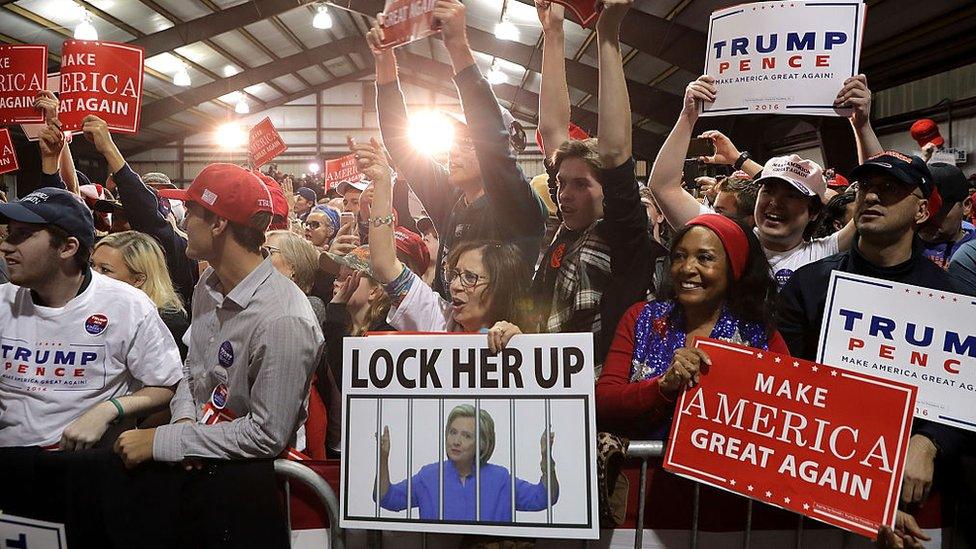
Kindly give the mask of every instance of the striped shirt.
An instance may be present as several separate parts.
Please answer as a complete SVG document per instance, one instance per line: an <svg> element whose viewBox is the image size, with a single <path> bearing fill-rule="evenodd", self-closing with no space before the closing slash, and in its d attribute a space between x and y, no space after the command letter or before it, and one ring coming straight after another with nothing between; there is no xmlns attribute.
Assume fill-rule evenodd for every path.
<svg viewBox="0 0 976 549"><path fill-rule="evenodd" d="M158 461L180 461L188 457L227 459L275 457L293 441L306 416L304 405L308 395L310 382L323 342L323 336L307 298L293 282L276 271L268 257L225 296L215 271L210 267L202 276L194 291L188 355L184 368L184 375L171 402L172 424L157 428L153 445L153 458ZM211 402L215 388L222 384L227 388L224 410L237 418L231 421L207 425L200 423L204 406ZM194 423L175 423L182 419L192 419Z"/></svg>

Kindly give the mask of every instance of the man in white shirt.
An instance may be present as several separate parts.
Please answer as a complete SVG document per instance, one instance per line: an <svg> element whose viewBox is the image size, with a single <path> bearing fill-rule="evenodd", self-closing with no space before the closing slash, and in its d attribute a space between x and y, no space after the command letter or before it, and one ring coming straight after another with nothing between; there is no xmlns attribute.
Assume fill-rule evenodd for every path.
<svg viewBox="0 0 976 549"><path fill-rule="evenodd" d="M110 447L112 440L102 440L110 425L123 420L134 426L134 420L167 406L183 373L177 346L149 297L133 287L91 271L87 263L95 241L92 214L76 196L63 189L48 187L32 192L18 202L0 204L0 223L8 223L9 235L0 246L10 274L10 282L0 286L0 463L19 455L21 465L38 459L47 450L77 451L99 446ZM8 480L35 489L31 478L12 474ZM16 498L25 494L7 484L1 492ZM0 495L0 509L11 510Z"/></svg>

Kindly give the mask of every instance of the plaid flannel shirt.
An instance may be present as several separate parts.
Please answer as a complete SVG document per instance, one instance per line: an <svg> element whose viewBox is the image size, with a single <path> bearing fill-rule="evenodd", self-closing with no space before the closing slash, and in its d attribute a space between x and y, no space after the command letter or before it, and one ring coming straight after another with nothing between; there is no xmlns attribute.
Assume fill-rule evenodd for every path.
<svg viewBox="0 0 976 549"><path fill-rule="evenodd" d="M589 227L579 239L569 245L562 259L561 266L557 271L549 313L544 322L545 331L552 333L585 332L601 333L601 318L600 309L603 293L610 281L611 274L610 245L595 231L599 221ZM544 265L546 269L551 265Z"/></svg>

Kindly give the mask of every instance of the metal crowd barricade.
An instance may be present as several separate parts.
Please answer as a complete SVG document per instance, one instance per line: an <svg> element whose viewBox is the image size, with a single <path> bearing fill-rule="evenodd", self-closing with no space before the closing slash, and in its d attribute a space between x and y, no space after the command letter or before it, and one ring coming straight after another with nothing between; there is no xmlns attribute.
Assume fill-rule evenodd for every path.
<svg viewBox="0 0 976 549"><path fill-rule="evenodd" d="M291 525L290 480L296 480L308 487L322 502L326 509L329 521L329 527L330 547L334 549L344 549L344 533L339 525L339 502L335 493L325 480L311 469L298 462L278 458L274 463L275 473L284 477L286 498L286 515L290 532Z"/></svg>
<svg viewBox="0 0 976 549"><path fill-rule="evenodd" d="M639 487L639 502L634 545L635 549L640 549L642 545L646 499L646 490L648 459L663 457L665 441L630 441L627 452L627 458L641 459L641 469ZM689 546L693 549L697 549L698 545L700 485L696 482L694 484L691 534ZM748 548L751 543L753 500L749 499L747 503L746 520L744 531L743 547ZM803 522L803 516L798 516L795 547L798 549L802 548Z"/></svg>

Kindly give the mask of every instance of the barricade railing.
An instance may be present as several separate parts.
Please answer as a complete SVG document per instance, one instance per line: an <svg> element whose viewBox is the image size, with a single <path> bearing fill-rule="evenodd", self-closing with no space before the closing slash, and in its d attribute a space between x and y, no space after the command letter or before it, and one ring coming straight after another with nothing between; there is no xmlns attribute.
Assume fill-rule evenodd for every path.
<svg viewBox="0 0 976 549"><path fill-rule="evenodd" d="M648 460L663 457L665 446L665 441L630 441L626 454L627 458L641 460L639 488L639 498L634 547L640 549L642 545L646 500L646 491ZM689 546L693 549L697 549L698 545L700 484L694 481L692 517ZM748 548L751 542L753 500L749 499L747 505L744 533L743 547ZM795 547L798 549L802 548L803 517L798 515Z"/></svg>
<svg viewBox="0 0 976 549"><path fill-rule="evenodd" d="M296 480L303 484L311 490L326 508L329 523L330 548L335 549L344 549L344 534L339 525L339 503L336 494L326 481L314 471L299 462L282 459L277 459L274 463L274 469L276 474L284 477L286 519L291 531L291 505L290 480Z"/></svg>

